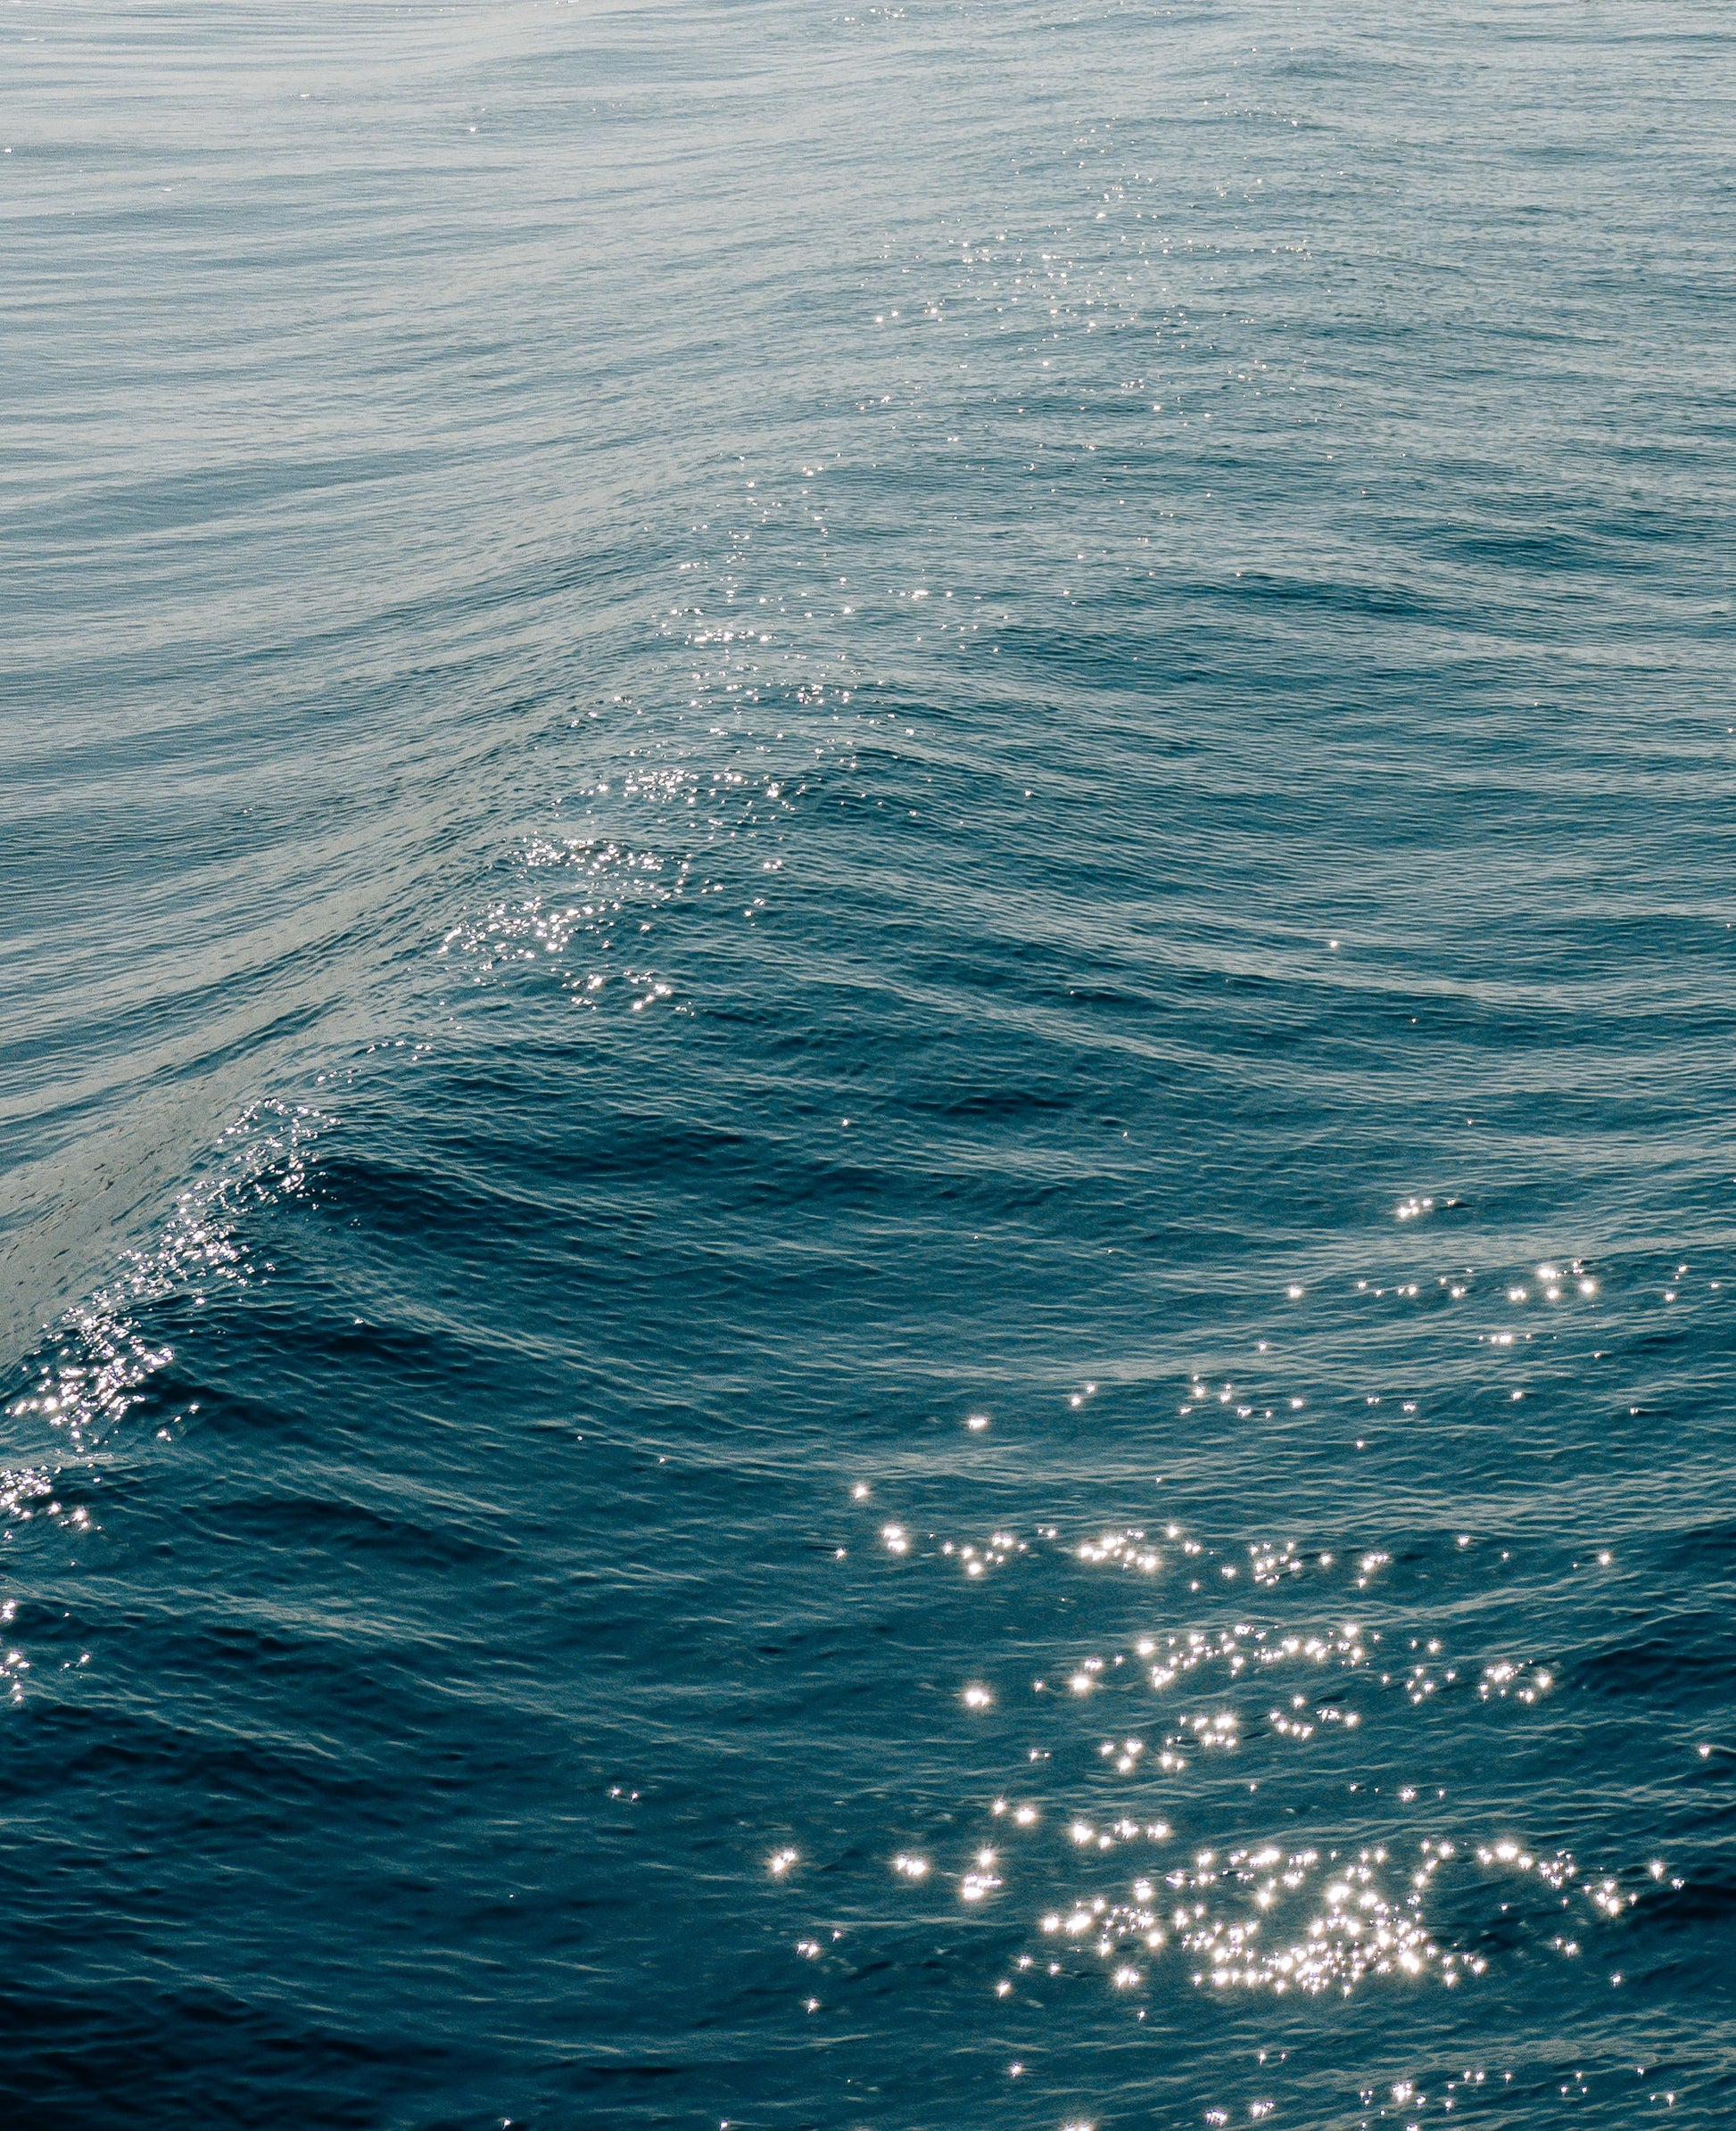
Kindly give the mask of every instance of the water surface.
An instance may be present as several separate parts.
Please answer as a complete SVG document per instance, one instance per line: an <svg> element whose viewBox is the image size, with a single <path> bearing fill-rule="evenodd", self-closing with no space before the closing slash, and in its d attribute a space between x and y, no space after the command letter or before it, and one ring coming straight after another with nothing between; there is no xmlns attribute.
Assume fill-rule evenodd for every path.
<svg viewBox="0 0 1736 2131"><path fill-rule="evenodd" d="M998 2127L1727 2123L1736 2094L1732 1872L1731 863L1732 38L1708 5L1139 6L183 6L24 5L6 11L4 591L4 1164L5 2103L21 2124Z"/></svg>

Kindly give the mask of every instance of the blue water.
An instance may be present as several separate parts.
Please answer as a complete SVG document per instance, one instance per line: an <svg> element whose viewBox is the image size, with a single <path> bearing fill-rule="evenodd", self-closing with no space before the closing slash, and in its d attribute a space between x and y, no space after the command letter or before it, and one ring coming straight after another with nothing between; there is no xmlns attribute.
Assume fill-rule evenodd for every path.
<svg viewBox="0 0 1736 2131"><path fill-rule="evenodd" d="M996 2127L1728 2125L1736 2116L1736 1751L1732 503L1736 483L1736 36L1698 0L1139 7L1109 0L409 7L22 4L3 21L0 897L0 1321L7 1330L0 1573L0 2100L23 2126Z"/></svg>

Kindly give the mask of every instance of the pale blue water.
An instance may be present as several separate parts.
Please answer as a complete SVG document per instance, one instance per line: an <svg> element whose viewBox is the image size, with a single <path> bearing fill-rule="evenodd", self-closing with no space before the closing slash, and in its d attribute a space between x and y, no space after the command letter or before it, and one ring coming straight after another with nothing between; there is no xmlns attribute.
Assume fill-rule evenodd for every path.
<svg viewBox="0 0 1736 2131"><path fill-rule="evenodd" d="M6 2118L21 2125L922 2127L1725 2125L1736 2102L1732 1334L1732 448L1736 46L1724 12L1691 4L1471 6L9 6L1 23L2 728L0 1286L8 1328L0 1759Z"/></svg>

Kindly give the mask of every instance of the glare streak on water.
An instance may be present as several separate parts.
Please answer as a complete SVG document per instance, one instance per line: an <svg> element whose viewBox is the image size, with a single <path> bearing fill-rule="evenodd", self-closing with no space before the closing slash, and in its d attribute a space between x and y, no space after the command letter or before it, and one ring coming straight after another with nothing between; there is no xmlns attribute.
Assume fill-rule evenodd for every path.
<svg viewBox="0 0 1736 2131"><path fill-rule="evenodd" d="M1732 2114L1731 1134L1729 27L1692 0L1505 8L794 5L93 10L29 1L5 12L0 670L11 806L0 957L0 1311L11 1329L0 1508L9 2112L63 2124L922 2126L1724 2124Z"/></svg>

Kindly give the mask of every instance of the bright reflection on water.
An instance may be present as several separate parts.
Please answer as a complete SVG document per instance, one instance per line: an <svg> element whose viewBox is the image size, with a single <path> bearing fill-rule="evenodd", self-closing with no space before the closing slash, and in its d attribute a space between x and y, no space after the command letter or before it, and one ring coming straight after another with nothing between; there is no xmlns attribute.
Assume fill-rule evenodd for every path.
<svg viewBox="0 0 1736 2131"><path fill-rule="evenodd" d="M996 1996L1013 1995L1021 1978L1095 1973L1079 1962L1087 1953L1116 1991L1150 1990L1165 1951L1191 1986L1316 1993L1430 1974L1449 1988L1489 1968L1477 1945L1510 1906L1506 1874L1535 1872L1583 1927L1621 1916L1633 1901L1620 1874L1589 1879L1565 1851L1535 1857L1511 1838L1486 1835L1477 1805L1446 1805L1446 1789L1394 1780L1393 1767L1427 1768L1443 1724L1456 1729L1492 1694L1533 1706L1552 1684L1550 1672L1502 1659L1454 1658L1443 1642L1346 1622L1311 1626L1294 1609L1287 1615L1143 1633L1126 1648L1053 1656L1054 1679L1031 1679L1021 1735L1034 1740L1010 1765L984 1824L957 1833L958 1863L895 1856L894 1873L922 1879L932 1864L969 1904L998 1895L1025 1909L1044 1903L1039 1941L1020 1952ZM1365 1555L1334 1575L1332 1554L1302 1555L1287 1540L1246 1543L1249 1570L1260 1588L1310 1575L1309 1599L1366 1590L1385 1557ZM1029 1573L1061 1578L1071 1562L1161 1574L1163 1559L1136 1532L1110 1532L1070 1549L1044 1544ZM1297 1812L1318 1813L1319 1776L1300 1788L1292 1779L1296 1753L1329 1749L1332 1788L1346 1795L1335 1824L1294 1825ZM1224 1575L1238 1566L1170 1524L1180 1578L1195 1561ZM1236 1756L1237 1794L1227 1821L1223 1784L1186 1780L1212 1756ZM1449 1945L1431 1919L1441 1874L1463 1878ZM968 1573L981 1557L932 1535L912 1565L963 1557ZM1345 1830L1367 1824L1385 1774L1385 1804L1374 1809L1388 1839L1357 1845ZM973 1682L961 1697L967 1709L992 1708L994 1691ZM1429 1735L1420 1741L1401 1712L1431 1706ZM1190 1849L1174 1822L1201 1834L1220 1830L1212 1846ZM1154 1623L1176 1617L1174 1596L1147 1600ZM1570 1958L1584 1948L1557 1928L1547 1944ZM1630 1873L1635 1887L1664 1877L1656 1863ZM1004 1534L1004 1546L1024 1555L1029 1544ZM1000 1846L971 1849L985 1832Z"/></svg>

